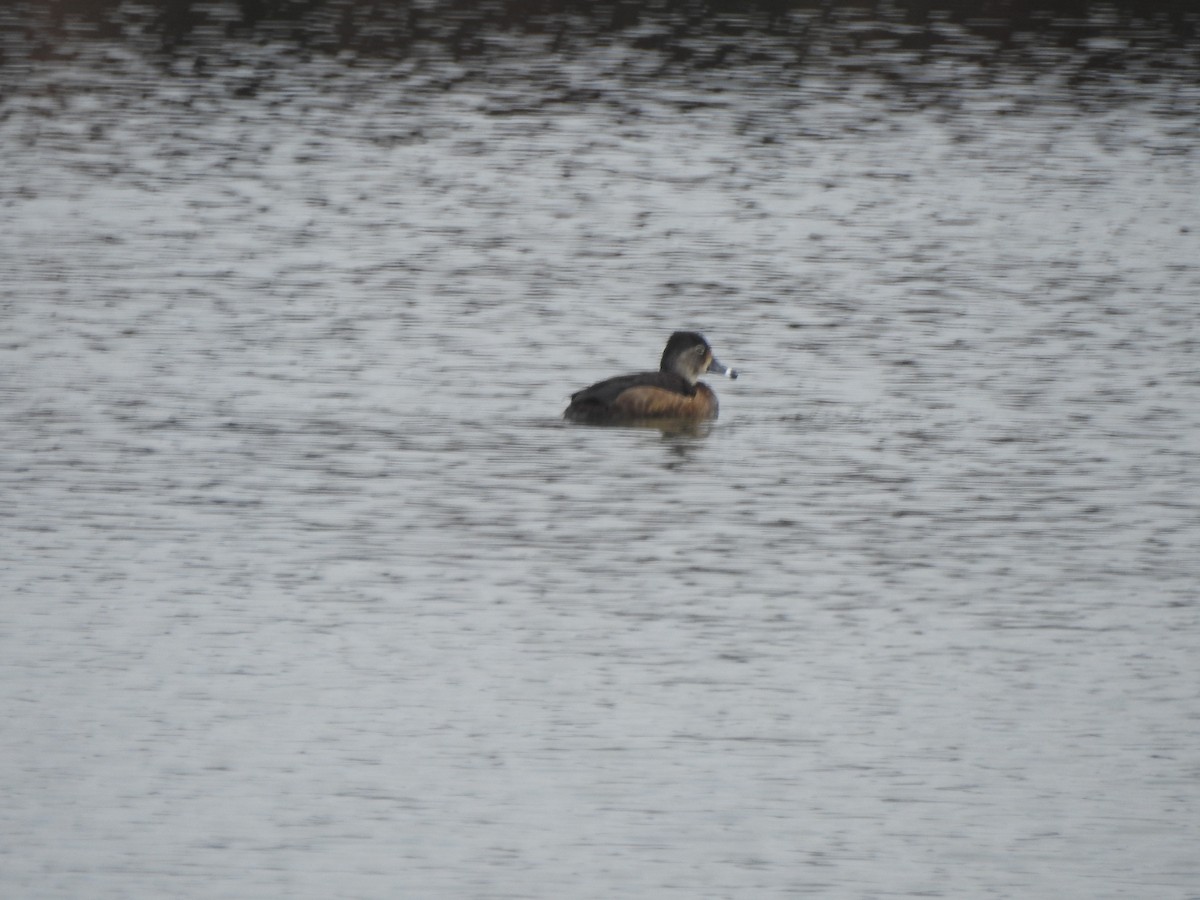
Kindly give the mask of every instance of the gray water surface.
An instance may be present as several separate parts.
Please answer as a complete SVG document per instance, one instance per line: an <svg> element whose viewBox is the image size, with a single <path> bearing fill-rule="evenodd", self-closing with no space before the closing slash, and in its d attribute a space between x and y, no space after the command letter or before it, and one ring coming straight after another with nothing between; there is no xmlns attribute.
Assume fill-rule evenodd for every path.
<svg viewBox="0 0 1200 900"><path fill-rule="evenodd" d="M1009 60L977 33L943 22L943 42L920 54L850 14L809 33L803 65L769 29L734 36L738 66L688 66L654 43L652 22L557 49L552 34L495 31L478 57L427 47L399 54L298 52L272 28L162 50L131 25L121 37L58 35L53 54L6 53L0 119L0 460L0 893L21 898L234 897L1200 897L1200 339L1200 165L1194 47L1138 57L1151 28L1110 22L1073 47L1032 38ZM743 378L717 382L721 419L691 431L568 426L558 418L571 392L605 376L654 367L670 331L699 328ZM1125 54L1122 68L1090 65L1096 54Z"/></svg>

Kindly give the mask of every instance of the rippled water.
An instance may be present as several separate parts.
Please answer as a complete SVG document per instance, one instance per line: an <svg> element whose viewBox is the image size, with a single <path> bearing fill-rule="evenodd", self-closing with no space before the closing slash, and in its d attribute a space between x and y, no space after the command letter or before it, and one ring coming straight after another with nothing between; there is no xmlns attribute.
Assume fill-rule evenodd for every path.
<svg viewBox="0 0 1200 900"><path fill-rule="evenodd" d="M861 13L792 21L805 38L727 17L684 32L646 17L599 34L503 28L393 54L299 50L279 23L240 27L234 8L204 7L188 40L162 50L148 13L129 5L124 31L53 29L39 53L4 44L0 185L0 442L4 560L0 572L0 886L7 897L374 897L1200 897L1200 604L1200 238L1194 44L1122 13L1003 40L945 17L922 28ZM742 379L719 384L721 419L689 433L568 426L558 418L570 392L602 377L652 366L675 328L701 329Z"/></svg>

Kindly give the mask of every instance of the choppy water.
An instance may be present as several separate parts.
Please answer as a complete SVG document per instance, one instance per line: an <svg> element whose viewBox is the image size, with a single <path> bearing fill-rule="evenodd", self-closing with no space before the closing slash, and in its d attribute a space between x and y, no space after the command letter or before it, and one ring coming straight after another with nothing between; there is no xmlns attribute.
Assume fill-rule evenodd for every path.
<svg viewBox="0 0 1200 900"><path fill-rule="evenodd" d="M924 32L862 13L814 21L798 54L794 36L723 18L698 42L667 43L651 19L576 38L498 29L457 55L439 44L395 54L298 52L281 25L237 31L235 10L215 6L182 44L162 51L148 30L51 31L53 52L28 53L6 38L0 111L0 311L0 528L0 890L12 897L1200 897L1200 339L1200 216L1195 47L1159 27L1100 12L1072 43L1019 34L1013 47L947 19ZM722 418L692 433L566 426L558 417L570 392L602 377L652 366L672 329L700 328L743 379L718 383Z"/></svg>

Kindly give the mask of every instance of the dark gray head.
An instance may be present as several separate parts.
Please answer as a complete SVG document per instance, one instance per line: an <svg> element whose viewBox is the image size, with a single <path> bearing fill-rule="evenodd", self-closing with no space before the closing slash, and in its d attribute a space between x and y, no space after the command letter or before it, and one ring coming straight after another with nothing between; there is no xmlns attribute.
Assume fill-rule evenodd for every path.
<svg viewBox="0 0 1200 900"><path fill-rule="evenodd" d="M660 364L660 371L677 373L691 384L695 384L701 375L707 372L732 378L738 378L738 372L721 364L714 356L710 346L701 334L694 332L675 332L671 336L664 350Z"/></svg>

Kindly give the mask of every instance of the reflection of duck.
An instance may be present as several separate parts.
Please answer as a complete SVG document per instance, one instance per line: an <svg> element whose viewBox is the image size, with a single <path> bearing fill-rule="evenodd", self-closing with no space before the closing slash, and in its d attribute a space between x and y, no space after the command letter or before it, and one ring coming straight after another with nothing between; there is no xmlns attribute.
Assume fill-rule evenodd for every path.
<svg viewBox="0 0 1200 900"><path fill-rule="evenodd" d="M704 336L694 332L675 332L670 338L663 352L659 371L618 376L597 383L572 395L570 404L563 417L572 421L592 424L619 423L656 419L701 420L716 418L718 410L716 394L698 378L706 371L736 379L739 373L718 362Z"/></svg>

